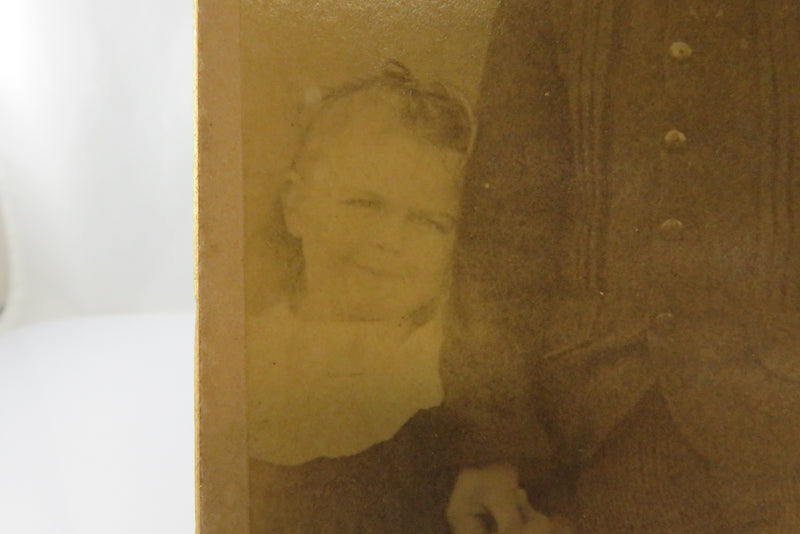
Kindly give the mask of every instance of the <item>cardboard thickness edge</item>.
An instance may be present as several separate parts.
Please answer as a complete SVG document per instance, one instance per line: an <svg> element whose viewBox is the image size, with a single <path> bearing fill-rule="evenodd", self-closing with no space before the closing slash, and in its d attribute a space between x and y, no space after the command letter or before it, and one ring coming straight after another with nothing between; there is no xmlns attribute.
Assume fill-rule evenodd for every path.
<svg viewBox="0 0 800 534"><path fill-rule="evenodd" d="M196 532L203 534L246 534L249 530L249 507L247 477L244 338L242 150L241 133L240 0L195 0L196 72L195 109L195 233L197 317L195 374L196 478Z"/></svg>

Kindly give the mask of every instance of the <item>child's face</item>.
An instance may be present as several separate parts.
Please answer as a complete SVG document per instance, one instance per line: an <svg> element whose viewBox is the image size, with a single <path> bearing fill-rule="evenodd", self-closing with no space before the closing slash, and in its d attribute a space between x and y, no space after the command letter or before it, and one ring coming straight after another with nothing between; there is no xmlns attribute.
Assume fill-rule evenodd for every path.
<svg viewBox="0 0 800 534"><path fill-rule="evenodd" d="M326 150L325 156L314 165L313 176L304 176L295 183L294 206L287 206L287 217L292 233L302 240L308 296L323 300L331 315L348 320L382 320L406 316L441 295L449 272L458 214L459 186L456 176L461 160L461 155L435 147L401 132L357 139L336 139Z"/></svg>

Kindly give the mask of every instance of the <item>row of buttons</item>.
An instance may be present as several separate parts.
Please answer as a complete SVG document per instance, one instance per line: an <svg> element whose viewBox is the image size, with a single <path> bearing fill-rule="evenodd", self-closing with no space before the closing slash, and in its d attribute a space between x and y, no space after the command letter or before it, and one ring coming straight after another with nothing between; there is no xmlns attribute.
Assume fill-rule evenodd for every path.
<svg viewBox="0 0 800 534"><path fill-rule="evenodd" d="M676 218L667 218L660 223L657 229L659 238L666 241L679 241L683 239L686 231L686 226L682 221ZM668 335L676 329L676 317L671 311L663 311L652 316L651 325L653 331L663 335ZM667 56L676 63L682 64L687 63L694 53L693 47L683 40L676 40L667 46ZM665 133L662 140L664 148L671 153L679 152L686 147L688 140L684 132L673 128ZM738 42L738 48L742 50L749 50L750 44L747 39L741 38ZM715 13L714 17L719 18L723 16L723 11L720 7ZM699 15L693 9L691 15L696 19Z"/></svg>
<svg viewBox="0 0 800 534"><path fill-rule="evenodd" d="M661 237L666 240L671 241L675 241L680 239L683 233L684 225L679 219L671 218L662 222L659 228ZM683 41L676 41L671 43L668 49L669 55L673 58L679 61L683 61L691 57L693 51L690 45ZM675 129L671 129L665 134L663 139L666 147L672 150L678 149L684 146L687 142L687 136L679 130Z"/></svg>
<svg viewBox="0 0 800 534"><path fill-rule="evenodd" d="M668 218L659 225L659 233L662 239L669 241L677 241L682 238L685 226L683 222L675 218ZM675 330L675 315L670 312L660 312L653 317L652 327L661 334L669 334ZM688 43L681 41L675 41L668 46L668 55L677 61L682 62L690 58L693 52L692 48ZM672 151L682 148L687 142L687 136L679 130L671 129L664 135L663 140L666 148Z"/></svg>
<svg viewBox="0 0 800 534"><path fill-rule="evenodd" d="M660 228L660 234L665 240L672 241L676 241L680 239L685 225L679 219L670 218L661 223ZM680 148L686 144L687 138L684 133L676 129L672 129L667 132L664 137L664 141L667 147L674 150Z"/></svg>

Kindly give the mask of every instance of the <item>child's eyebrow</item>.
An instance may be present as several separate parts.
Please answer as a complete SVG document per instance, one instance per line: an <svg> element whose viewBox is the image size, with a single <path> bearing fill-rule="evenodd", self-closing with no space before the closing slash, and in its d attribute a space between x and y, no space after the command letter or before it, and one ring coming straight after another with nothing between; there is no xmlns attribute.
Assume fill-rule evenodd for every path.
<svg viewBox="0 0 800 534"><path fill-rule="evenodd" d="M454 224L458 222L458 218L457 214L451 212L432 210L410 210L410 214L416 217L427 218L439 218L446 219L446 222L450 224Z"/></svg>
<svg viewBox="0 0 800 534"><path fill-rule="evenodd" d="M449 211L418 209L412 209L408 211L413 217L430 218L444 218L448 224L456 224L459 218L458 213ZM339 190L342 194L366 197L373 200L386 201L385 197L371 190L358 188L344 187Z"/></svg>
<svg viewBox="0 0 800 534"><path fill-rule="evenodd" d="M388 200L383 196L375 192L368 189L350 188L340 188L337 194L342 201L357 199L365 200L378 205L385 206Z"/></svg>

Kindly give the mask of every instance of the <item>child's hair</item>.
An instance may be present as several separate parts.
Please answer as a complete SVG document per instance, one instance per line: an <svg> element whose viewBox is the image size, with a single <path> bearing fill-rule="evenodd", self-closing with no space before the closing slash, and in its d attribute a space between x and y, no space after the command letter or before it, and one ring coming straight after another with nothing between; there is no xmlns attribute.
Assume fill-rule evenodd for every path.
<svg viewBox="0 0 800 534"><path fill-rule="evenodd" d="M294 169L305 169L324 152L326 143L334 136L350 129L359 131L362 135L384 131L390 128L399 126L436 147L463 154L465 163L472 151L476 133L476 122L470 105L466 98L453 88L441 82L422 83L412 77L409 70L398 61L389 60L380 75L355 81L335 89L324 96L319 103L315 113L301 140L300 148L293 162Z"/></svg>

